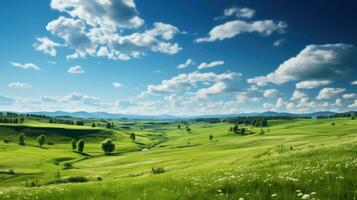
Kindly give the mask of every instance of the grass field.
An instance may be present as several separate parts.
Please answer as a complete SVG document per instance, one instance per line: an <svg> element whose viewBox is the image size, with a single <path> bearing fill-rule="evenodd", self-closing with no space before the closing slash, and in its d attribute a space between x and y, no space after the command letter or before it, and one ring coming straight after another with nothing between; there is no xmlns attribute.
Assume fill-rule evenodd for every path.
<svg viewBox="0 0 357 200"><path fill-rule="evenodd" d="M10 140L9 144L0 141L0 199L84 199L237 199L241 200L246 199L343 199L350 200L357 199L357 121L349 118L338 118L334 119L313 119L275 120L269 121L270 126L264 129L265 134L260 134L261 128L244 127L252 134L242 136L228 131L232 124L195 122L190 123L191 133L177 128L178 122L151 122L147 121L115 122L115 129L109 130L103 127L56 125L34 120L28 120L23 124L0 124L0 140ZM116 145L116 151L111 155L105 156L99 144L106 138L111 138ZM85 142L84 154L73 152L70 142L73 138L83 138ZM36 137L42 133L53 145L38 146ZM83 183L62 183L70 177L84 177L88 181ZM26 133L26 145L16 144L19 133ZM152 168L164 168L164 173L157 174L152 172ZM132 141L129 136L131 132L136 134L136 140ZM213 139L208 139L211 134Z"/></svg>

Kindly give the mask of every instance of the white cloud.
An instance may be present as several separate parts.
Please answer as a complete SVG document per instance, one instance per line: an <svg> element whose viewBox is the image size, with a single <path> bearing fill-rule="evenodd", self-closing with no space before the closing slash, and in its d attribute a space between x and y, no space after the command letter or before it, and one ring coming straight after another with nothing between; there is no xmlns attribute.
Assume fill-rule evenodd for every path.
<svg viewBox="0 0 357 200"><path fill-rule="evenodd" d="M352 80L351 85L357 85L357 80L353 81Z"/></svg>
<svg viewBox="0 0 357 200"><path fill-rule="evenodd" d="M163 80L161 84L157 85L148 85L147 90L142 93L142 95L151 94L177 93L183 89L189 89L193 87L197 87L197 84L202 83L212 83L211 87L201 88L198 93L202 95L211 94L215 94L223 92L235 91L239 90L237 83L241 76L241 74L237 73L228 73L216 74L211 72L207 73L201 73L196 71L188 74L180 74L168 80Z"/></svg>
<svg viewBox="0 0 357 200"><path fill-rule="evenodd" d="M304 99L309 97L304 93L300 91L297 90L296 89L292 95L291 99L289 99L293 101L294 100L299 100L304 98Z"/></svg>
<svg viewBox="0 0 357 200"><path fill-rule="evenodd" d="M213 61L209 63L206 63L204 62L199 65L197 69L203 69L215 67L220 65L224 65L224 61L219 60L217 61Z"/></svg>
<svg viewBox="0 0 357 200"><path fill-rule="evenodd" d="M349 94L343 94L342 98L343 97L345 99L353 99L357 98L357 94L351 93L347 93Z"/></svg>
<svg viewBox="0 0 357 200"><path fill-rule="evenodd" d="M330 99L345 91L345 89L341 88L323 88L319 93L317 97L316 98L316 99L321 100L326 99Z"/></svg>
<svg viewBox="0 0 357 200"><path fill-rule="evenodd" d="M194 64L194 61L191 59L187 59L185 63L180 64L176 67L179 69L188 68L186 67L190 66Z"/></svg>
<svg viewBox="0 0 357 200"><path fill-rule="evenodd" d="M273 44L273 46L277 46L275 47L283 45L285 42L285 40L283 39L278 39L280 40L276 40Z"/></svg>
<svg viewBox="0 0 357 200"><path fill-rule="evenodd" d="M23 64L15 62L11 62L9 63L15 67L26 69L28 69L41 70L41 68L36 65L32 63L25 63Z"/></svg>
<svg viewBox="0 0 357 200"><path fill-rule="evenodd" d="M58 63L55 61L48 61L49 65L50 64L56 65Z"/></svg>
<svg viewBox="0 0 357 200"><path fill-rule="evenodd" d="M227 17L235 16L239 18L246 18L248 19L253 17L255 13L255 9L254 11L253 9L244 7L245 8L231 7L233 8L228 8L224 10L224 12L223 16L217 17L216 16L215 20L223 19Z"/></svg>
<svg viewBox="0 0 357 200"><path fill-rule="evenodd" d="M29 84L27 83L16 82L12 82L14 83L9 83L8 87L12 88L21 89L25 89L33 87Z"/></svg>
<svg viewBox="0 0 357 200"><path fill-rule="evenodd" d="M276 97L278 95L279 91L276 89L267 89L269 90L265 90L263 94L264 97Z"/></svg>
<svg viewBox="0 0 357 200"><path fill-rule="evenodd" d="M348 108L356 109L357 107L357 100L354 100L354 102L352 104L348 105Z"/></svg>
<svg viewBox="0 0 357 200"><path fill-rule="evenodd" d="M83 104L94 105L99 105L100 103L100 99L96 97L90 96L84 94L78 93L71 93L63 97L63 101L66 102L74 102Z"/></svg>
<svg viewBox="0 0 357 200"><path fill-rule="evenodd" d="M256 32L266 36L268 36L275 32L282 33L283 33L287 25L285 22L276 22L272 20L265 20L250 22L248 22L240 20L233 20L235 21L230 21L215 27L210 31L207 37L201 38L196 39L196 42L212 42L218 40L223 40L228 38L232 38L240 34L245 33L249 33Z"/></svg>
<svg viewBox="0 0 357 200"><path fill-rule="evenodd" d="M253 83L262 86L268 83L281 84L291 81L308 80L331 80L344 75L357 66L357 57L355 46L348 44L328 44L324 45L309 45L304 49L295 57L289 59L279 66L275 71L270 73L265 76L255 77L247 80L249 83Z"/></svg>
<svg viewBox="0 0 357 200"><path fill-rule="evenodd" d="M318 87L327 85L331 83L331 81L327 80L310 80L306 81L302 81L296 84L296 88L299 89L311 89L316 88Z"/></svg>
<svg viewBox="0 0 357 200"><path fill-rule="evenodd" d="M82 68L81 66L72 66L74 67L70 67L67 71L68 73L73 74L84 74L85 72Z"/></svg>
<svg viewBox="0 0 357 200"><path fill-rule="evenodd" d="M276 108L280 108L284 107L287 103L281 98L278 98L275 105Z"/></svg>
<svg viewBox="0 0 357 200"><path fill-rule="evenodd" d="M51 0L51 7L61 12L67 13L72 17L67 17L61 16L47 24L46 29L56 36L64 40L65 45L74 50L72 54L67 56L67 59L75 59L88 56L99 57L104 57L114 60L128 60L132 58L138 58L146 54L147 51L169 54L175 54L182 50L179 44L171 42L175 35L181 33L178 28L172 25L159 22L155 22L152 29L146 29L147 26L141 26L145 23L138 15L135 4L133 0L102 0L98 1L76 0ZM142 32L138 31L137 27L141 27Z"/></svg>
<svg viewBox="0 0 357 200"><path fill-rule="evenodd" d="M37 42L34 43L33 46L37 51L40 51L46 54L48 54L52 56L56 56L57 53L56 48L56 47L61 46L59 43L54 42L48 38L47 37L43 37L41 38L36 38Z"/></svg>
<svg viewBox="0 0 357 200"><path fill-rule="evenodd" d="M113 82L112 84L114 88L120 88L124 87L124 85L118 82Z"/></svg>

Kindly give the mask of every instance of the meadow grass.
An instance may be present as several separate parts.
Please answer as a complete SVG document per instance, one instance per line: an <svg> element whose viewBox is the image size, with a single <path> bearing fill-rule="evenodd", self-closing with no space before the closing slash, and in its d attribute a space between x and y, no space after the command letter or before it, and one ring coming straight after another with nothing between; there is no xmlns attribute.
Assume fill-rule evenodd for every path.
<svg viewBox="0 0 357 200"><path fill-rule="evenodd" d="M31 126L27 140L27 145L22 146L17 144L16 138L19 132L16 128L9 126L0 126L0 139L9 139L11 143L0 143L0 199L202 199L357 199L357 120L343 118L339 119L306 119L269 121L270 127L264 128L265 135L260 135L261 128L244 127L254 134L243 136L229 132L231 124L223 123L212 124L200 122L190 124L191 134L184 129L177 129L177 122L116 122L115 130L108 130L101 128L82 127L84 131L65 127L65 131L56 131L62 127L57 127L46 136L50 140L56 141L54 145L45 145L44 149L37 146L34 132L42 133L50 128L43 125L37 127ZM70 145L71 134L78 135L86 141L85 148L85 155L72 152ZM109 137L118 145L114 155L105 156L99 146L100 142ZM79 176L84 177L90 182L80 183L49 184L61 180ZM163 168L165 173L152 174L152 168ZM135 133L137 137L133 142L129 137L129 133ZM6 173L12 168L16 174ZM65 168L65 163L70 163L70 168ZM208 139L210 135L214 136L212 140Z"/></svg>

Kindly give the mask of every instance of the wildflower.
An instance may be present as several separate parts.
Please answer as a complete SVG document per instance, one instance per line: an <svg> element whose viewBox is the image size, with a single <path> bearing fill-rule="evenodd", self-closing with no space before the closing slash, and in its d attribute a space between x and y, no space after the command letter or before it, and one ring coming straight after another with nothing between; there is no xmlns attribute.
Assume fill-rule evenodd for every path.
<svg viewBox="0 0 357 200"><path fill-rule="evenodd" d="M312 195L316 195L318 193L314 192L309 193Z"/></svg>
<svg viewBox="0 0 357 200"><path fill-rule="evenodd" d="M243 200L245 199L241 197L240 199L239 197L239 200Z"/></svg>
<svg viewBox="0 0 357 200"><path fill-rule="evenodd" d="M278 194L272 194L271 197L273 197L273 198L278 196L276 195Z"/></svg>
<svg viewBox="0 0 357 200"><path fill-rule="evenodd" d="M310 199L310 195L308 194L304 194L301 199L307 200L305 199Z"/></svg>
<svg viewBox="0 0 357 200"><path fill-rule="evenodd" d="M300 192L296 195L299 197L303 196L303 193Z"/></svg>

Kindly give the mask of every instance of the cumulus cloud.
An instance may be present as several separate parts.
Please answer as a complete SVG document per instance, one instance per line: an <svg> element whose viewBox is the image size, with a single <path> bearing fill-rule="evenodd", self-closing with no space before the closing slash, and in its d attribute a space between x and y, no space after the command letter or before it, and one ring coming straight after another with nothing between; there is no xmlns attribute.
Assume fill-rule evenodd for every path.
<svg viewBox="0 0 357 200"><path fill-rule="evenodd" d="M297 90L296 89L292 95L291 99L289 100L299 100L304 98L304 99L309 97L304 93L300 91Z"/></svg>
<svg viewBox="0 0 357 200"><path fill-rule="evenodd" d="M242 8L236 7L231 7L233 8L228 8L224 10L224 12L223 16L217 17L216 16L215 20L223 19L227 17L235 16L239 18L248 18L246 19L252 18L255 14L255 10L246 7Z"/></svg>
<svg viewBox="0 0 357 200"><path fill-rule="evenodd" d="M216 74L211 72L207 73L201 73L196 71L188 74L180 74L171 78L167 80L163 80L161 84L157 85L148 85L147 89L141 95L154 94L164 94L176 92L186 88L187 89L194 87L197 87L197 84L208 83L212 86L208 87L199 89L199 95L216 94L224 92L239 91L237 82L240 80L241 74L237 73L228 73Z"/></svg>
<svg viewBox="0 0 357 200"><path fill-rule="evenodd" d="M311 89L316 88L318 87L327 85L331 83L331 81L327 80L310 80L306 81L302 81L296 84L296 88L299 89Z"/></svg>
<svg viewBox="0 0 357 200"><path fill-rule="evenodd" d="M224 61L220 60L216 61L213 61L209 63L206 63L204 62L199 65L197 69L203 69L215 67L220 65L224 65Z"/></svg>
<svg viewBox="0 0 357 200"><path fill-rule="evenodd" d="M344 94L341 96L345 99L357 99L357 94L353 93L347 93L349 94Z"/></svg>
<svg viewBox="0 0 357 200"><path fill-rule="evenodd" d="M199 42L212 42L218 40L222 40L235 37L236 36L243 33L251 33L255 32L261 34L265 36L268 36L275 32L282 33L284 33L284 31L287 26L288 25L284 22L276 22L272 20L263 20L251 22L248 22L240 20L233 20L217 26L212 29L209 33L207 37L199 38L194 41Z"/></svg>
<svg viewBox="0 0 357 200"><path fill-rule="evenodd" d="M354 100L354 102L352 104L348 105L348 108L355 109L357 108L357 100Z"/></svg>
<svg viewBox="0 0 357 200"><path fill-rule="evenodd" d="M146 26L141 26L145 23L138 15L135 4L133 0L98 0L94 1L80 0L51 0L51 7L61 12L67 13L70 17L61 16L47 24L46 29L55 36L64 40L64 44L75 51L66 57L69 59L75 59L88 56L99 57L104 57L114 60L128 60L132 58L138 58L146 54L147 51L169 54L175 54L182 50L179 44L171 42L176 34L181 33L179 29L172 25L159 22L154 22L152 29L146 29ZM137 31L138 26L143 28L139 29L145 31Z"/></svg>
<svg viewBox="0 0 357 200"><path fill-rule="evenodd" d="M277 47L282 45L286 42L285 41L284 39L280 39L276 41L273 43L274 44L272 45Z"/></svg>
<svg viewBox="0 0 357 200"><path fill-rule="evenodd" d="M188 68L186 67L190 66L194 64L194 61L191 59L187 59L185 63L180 64L176 67L179 69Z"/></svg>
<svg viewBox="0 0 357 200"><path fill-rule="evenodd" d="M0 94L0 105L10 105L15 103L16 102L15 99L12 98L2 94Z"/></svg>
<svg viewBox="0 0 357 200"><path fill-rule="evenodd" d="M52 56L56 56L57 53L56 48L57 47L61 46L61 44L54 42L48 38L47 37L44 37L40 38L36 38L37 42L34 43L33 46L36 50Z"/></svg>
<svg viewBox="0 0 357 200"><path fill-rule="evenodd" d="M319 93L317 97L316 98L316 99L321 100L326 99L330 99L345 91L345 89L341 88L323 88Z"/></svg>
<svg viewBox="0 0 357 200"><path fill-rule="evenodd" d="M32 63L25 63L23 64L15 62L11 62L9 63L15 67L26 69L28 69L41 70L41 68L36 65Z"/></svg>
<svg viewBox="0 0 357 200"><path fill-rule="evenodd" d="M94 105L99 105L101 101L100 100L99 98L79 93L71 93L63 97L63 101L68 102L75 102L83 104Z"/></svg>
<svg viewBox="0 0 357 200"><path fill-rule="evenodd" d="M112 84L114 88L120 88L124 87L124 85L118 82L113 82Z"/></svg>
<svg viewBox="0 0 357 200"><path fill-rule="evenodd" d="M269 90L265 90L263 94L264 97L276 97L278 95L279 91L276 89L267 89Z"/></svg>
<svg viewBox="0 0 357 200"><path fill-rule="evenodd" d="M81 66L72 66L74 67L70 67L67 71L68 73L73 74L84 74L85 72L82 68Z"/></svg>
<svg viewBox="0 0 357 200"><path fill-rule="evenodd" d="M12 88L21 89L25 89L33 87L29 84L27 83L16 82L12 82L14 83L9 83L8 87Z"/></svg>
<svg viewBox="0 0 357 200"><path fill-rule="evenodd" d="M291 81L308 80L331 80L344 75L353 69L357 66L357 56L356 49L353 45L347 44L327 44L325 45L309 45L296 56L286 61L278 67L275 71L270 73L265 76L261 76L248 79L248 83L253 83L262 86L268 83L281 84Z"/></svg>
<svg viewBox="0 0 357 200"><path fill-rule="evenodd" d="M353 81L352 80L351 85L357 85L357 80Z"/></svg>

